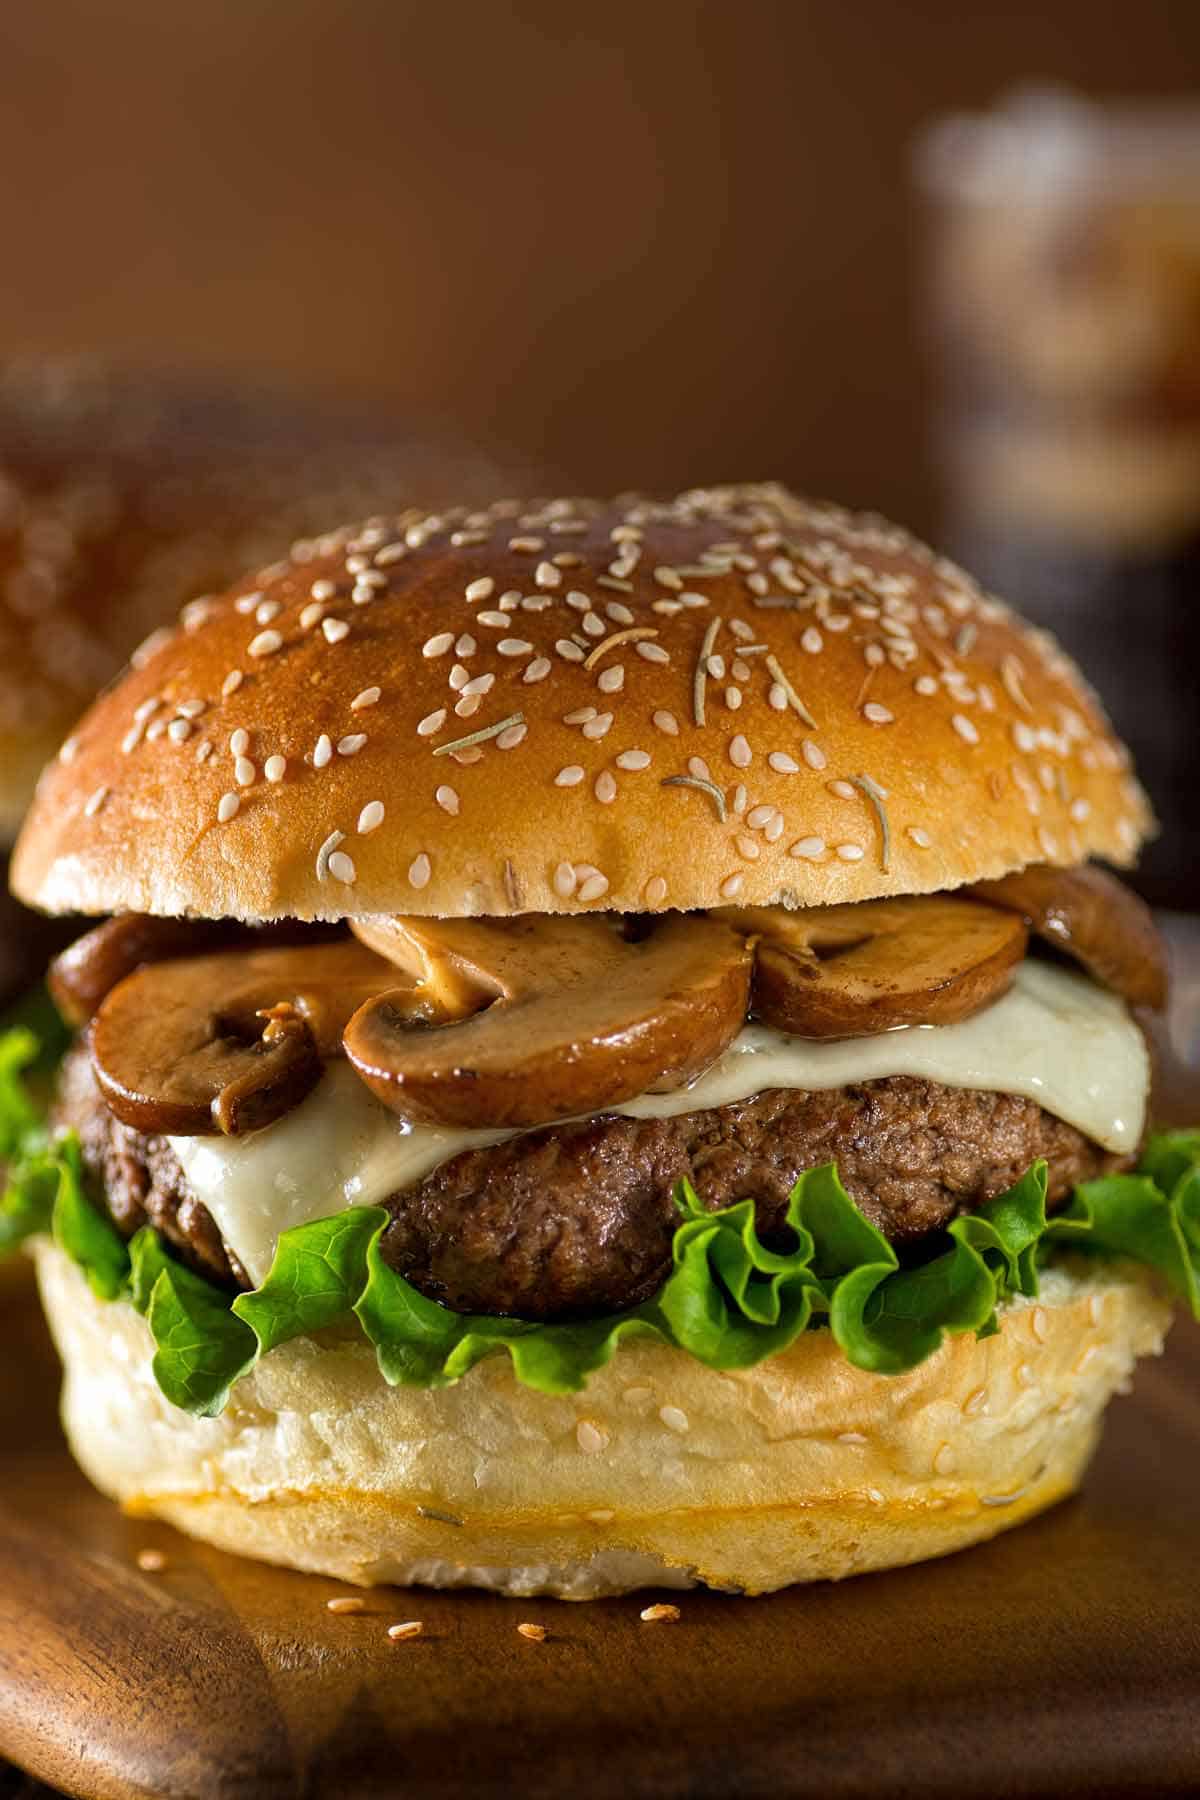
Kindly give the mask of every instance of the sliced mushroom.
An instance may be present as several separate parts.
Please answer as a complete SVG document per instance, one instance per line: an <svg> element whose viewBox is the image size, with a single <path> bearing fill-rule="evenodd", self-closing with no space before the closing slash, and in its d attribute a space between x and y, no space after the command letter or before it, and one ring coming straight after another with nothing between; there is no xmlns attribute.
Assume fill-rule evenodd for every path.
<svg viewBox="0 0 1200 1800"><path fill-rule="evenodd" d="M1118 879L1092 864L1068 869L1034 866L994 882L977 884L969 891L982 902L1017 913L1037 935L1078 962L1101 983L1113 989L1129 1003L1161 1010L1167 998L1167 974L1164 948L1148 906Z"/></svg>
<svg viewBox="0 0 1200 1800"><path fill-rule="evenodd" d="M332 928L284 920L271 925L251 927L235 921L161 917L132 913L111 918L78 938L50 964L47 980L54 1003L67 1023L78 1028L91 1018L113 986L144 964L203 954L218 948L238 944L252 946L328 942Z"/></svg>
<svg viewBox="0 0 1200 1800"><path fill-rule="evenodd" d="M341 1054L341 1034L347 1020L372 994L396 989L396 969L351 938L282 948L255 947L147 964L118 983L99 1007L89 1033L95 1078L113 1114L141 1132L177 1135L241 1134L268 1124L299 1103L319 1079L324 1060Z"/></svg>
<svg viewBox="0 0 1200 1800"><path fill-rule="evenodd" d="M720 1056L744 1023L752 961L744 939L727 925L698 915L664 921L640 942L629 941L619 919L523 917L501 921L411 919L355 929L376 945L393 944L398 965L419 984L369 1001L350 1021L344 1035L346 1053L364 1080L389 1107L413 1119L455 1126L524 1127L600 1110L654 1088L679 1087ZM431 1013L444 1018L451 998L474 1000L474 1014L457 1022L423 1025L414 1018L412 1001L423 993L428 985Z"/></svg>
<svg viewBox="0 0 1200 1800"><path fill-rule="evenodd" d="M901 1025L950 1023L966 1017L998 997L1006 988L1027 944L1022 921L968 900L934 895L813 908L791 913L777 907L722 910L718 915L757 940L751 1008L756 1018L783 1031L807 1038L842 1038L877 1034Z"/></svg>
<svg viewBox="0 0 1200 1800"><path fill-rule="evenodd" d="M124 914L106 921L77 939L50 964L46 981L58 1011L69 1025L79 1028L91 1018L109 991L141 964L182 956L199 954L230 938L231 927L225 922L156 917L139 914Z"/></svg>

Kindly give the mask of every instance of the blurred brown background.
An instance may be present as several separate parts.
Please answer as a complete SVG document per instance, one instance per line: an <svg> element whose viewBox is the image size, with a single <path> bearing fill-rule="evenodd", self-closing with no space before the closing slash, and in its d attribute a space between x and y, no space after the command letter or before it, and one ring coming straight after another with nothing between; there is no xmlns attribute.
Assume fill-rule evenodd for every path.
<svg viewBox="0 0 1200 1800"><path fill-rule="evenodd" d="M4 215L0 351L107 348L127 355L262 367L377 396L380 407L444 415L468 434L477 424L579 485L597 488L771 473L933 527L920 350L915 338L908 143L932 112L985 104L1015 80L1052 77L1093 95L1186 92L1200 67L1200 7L1177 0L1140 0L1136 8L1069 0L987 7L874 0L611 0L607 5L488 0L206 0L44 0L6 9L0 65L0 166Z"/></svg>

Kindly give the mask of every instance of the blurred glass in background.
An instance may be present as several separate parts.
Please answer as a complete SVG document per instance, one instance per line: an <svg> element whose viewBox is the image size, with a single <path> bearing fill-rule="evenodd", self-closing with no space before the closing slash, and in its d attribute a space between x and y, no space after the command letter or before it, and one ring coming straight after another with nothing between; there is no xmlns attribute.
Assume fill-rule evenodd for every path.
<svg viewBox="0 0 1200 1800"><path fill-rule="evenodd" d="M1016 93L989 115L946 118L927 131L917 149L917 176L928 202L924 296L938 384L935 430L950 547L973 571L1059 635L1082 663L1131 746L1164 828L1139 871L1142 888L1159 903L1195 906L1200 890L1193 867L1200 820L1196 712L1200 642L1200 104L1095 106L1053 89Z"/></svg>

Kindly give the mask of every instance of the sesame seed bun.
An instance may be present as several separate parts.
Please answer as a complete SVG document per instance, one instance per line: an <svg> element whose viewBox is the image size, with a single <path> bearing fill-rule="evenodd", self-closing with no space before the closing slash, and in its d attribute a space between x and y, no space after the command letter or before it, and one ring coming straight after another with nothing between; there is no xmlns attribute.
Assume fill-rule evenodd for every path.
<svg viewBox="0 0 1200 1800"><path fill-rule="evenodd" d="M518 1386L506 1358L488 1359L450 1390L388 1388L365 1341L326 1334L277 1347L238 1385L219 1419L190 1418L169 1406L152 1377L150 1332L130 1306L99 1302L64 1255L45 1241L37 1249L43 1299L65 1368L63 1416L73 1452L93 1482L136 1515L158 1517L219 1547L366 1585L389 1581L585 1599L651 1585L705 1585L757 1594L802 1580L836 1578L949 1553L1014 1526L1075 1490L1097 1443L1104 1404L1127 1385L1136 1357L1160 1351L1171 1309L1145 1272L1092 1264L1045 1273L1041 1299L1008 1304L993 1337L958 1336L905 1376L872 1375L849 1366L823 1328L753 1369L722 1375L663 1345L632 1342L577 1395L553 1399Z"/></svg>
<svg viewBox="0 0 1200 1800"><path fill-rule="evenodd" d="M464 451L438 436L400 433L395 422L231 378L124 370L82 359L0 364L0 843L12 842L41 770L81 711L145 636L198 594L224 586L248 567L280 554L298 537L358 510L496 491L497 461L480 450Z"/></svg>
<svg viewBox="0 0 1200 1800"><path fill-rule="evenodd" d="M13 862L17 894L45 910L316 918L398 912L448 915L846 902L949 888L1037 863L1132 862L1153 821L1124 751L1074 664L953 565L882 520L800 500L773 484L694 491L668 503L562 501L381 519L297 546L290 559L247 577L221 598L192 605L91 710L43 781Z"/></svg>

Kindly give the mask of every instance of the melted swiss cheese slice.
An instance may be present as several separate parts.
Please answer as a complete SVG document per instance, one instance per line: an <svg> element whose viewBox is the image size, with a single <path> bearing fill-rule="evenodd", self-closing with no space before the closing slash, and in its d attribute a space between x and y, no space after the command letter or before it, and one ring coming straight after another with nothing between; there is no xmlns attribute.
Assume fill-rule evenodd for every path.
<svg viewBox="0 0 1200 1800"><path fill-rule="evenodd" d="M770 1088L818 1090L895 1075L919 1076L947 1086L1023 1094L1114 1152L1135 1149L1142 1133L1149 1089L1149 1060L1142 1036L1122 1002L1083 976L1055 965L1026 959L1003 998L958 1025L901 1028L869 1038L824 1042L791 1037L758 1025L747 1025L722 1057L692 1085L666 1094L648 1094L611 1110L635 1117L660 1117L725 1105ZM371 1205L422 1179L441 1163L467 1149L488 1146L514 1134L506 1131L460 1130L410 1124L383 1107L346 1063L335 1063L304 1103L275 1124L245 1138L179 1137L170 1140L188 1180L254 1282L262 1282L282 1231L356 1205Z"/></svg>

